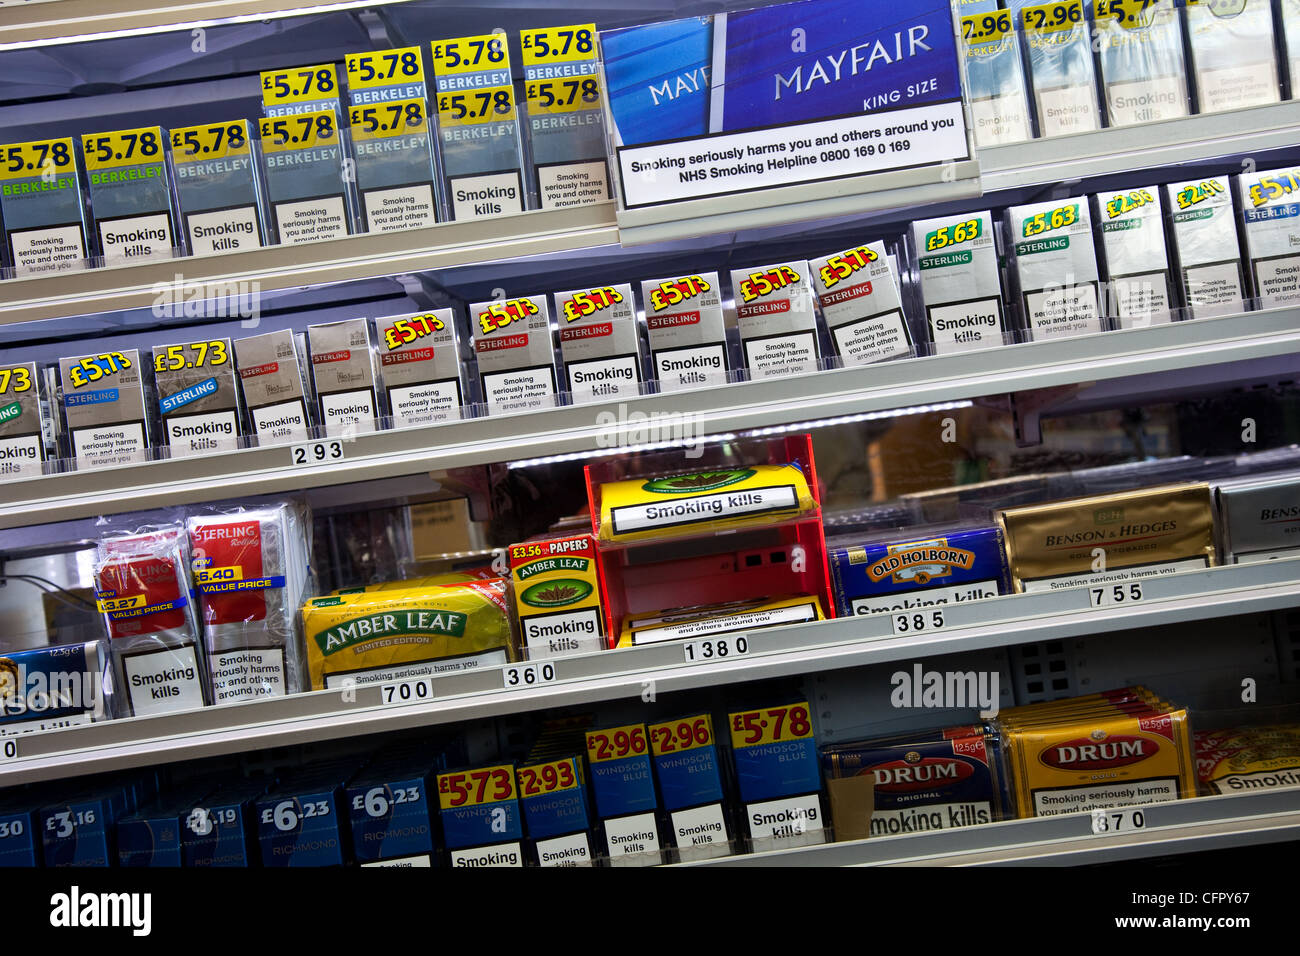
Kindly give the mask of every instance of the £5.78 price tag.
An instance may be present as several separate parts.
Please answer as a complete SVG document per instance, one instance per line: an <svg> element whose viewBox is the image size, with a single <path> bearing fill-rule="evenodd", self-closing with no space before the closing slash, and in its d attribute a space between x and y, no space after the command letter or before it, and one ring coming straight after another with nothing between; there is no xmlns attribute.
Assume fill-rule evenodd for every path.
<svg viewBox="0 0 1300 956"><path fill-rule="evenodd" d="M1127 583L1088 587L1089 606L1093 608L1128 605L1142 602L1144 598L1141 582L1129 582Z"/></svg>
<svg viewBox="0 0 1300 956"><path fill-rule="evenodd" d="M326 439L296 444L291 447L291 463L295 466L307 466L342 461L344 457L344 441L340 439Z"/></svg>
<svg viewBox="0 0 1300 956"><path fill-rule="evenodd" d="M779 743L813 737L813 731L808 708L805 702L793 705L769 708L739 713L731 715L731 737L733 749Z"/></svg>

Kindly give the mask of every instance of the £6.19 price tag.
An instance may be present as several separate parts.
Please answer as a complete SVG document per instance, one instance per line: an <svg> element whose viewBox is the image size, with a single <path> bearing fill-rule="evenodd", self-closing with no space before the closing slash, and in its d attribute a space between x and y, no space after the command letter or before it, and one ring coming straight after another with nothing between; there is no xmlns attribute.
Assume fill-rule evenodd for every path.
<svg viewBox="0 0 1300 956"><path fill-rule="evenodd" d="M344 441L340 439L325 439L315 441L299 443L291 446L291 463L295 466L307 466L342 461L344 457Z"/></svg>
<svg viewBox="0 0 1300 956"><path fill-rule="evenodd" d="M1145 815L1143 810L1139 808L1115 808L1107 809L1099 808L1091 811L1091 830L1093 834L1122 833L1145 828Z"/></svg>
<svg viewBox="0 0 1300 956"><path fill-rule="evenodd" d="M934 632L943 629L946 625L944 611L936 610L901 612L891 614L892 629L895 636L900 636Z"/></svg>
<svg viewBox="0 0 1300 956"><path fill-rule="evenodd" d="M1112 606L1129 605L1141 602L1144 598L1141 582L1129 582L1120 584L1088 587L1089 607L1096 608Z"/></svg>
<svg viewBox="0 0 1300 956"><path fill-rule="evenodd" d="M713 661L746 655L750 649L747 636L740 634L685 642L683 646L685 663Z"/></svg>

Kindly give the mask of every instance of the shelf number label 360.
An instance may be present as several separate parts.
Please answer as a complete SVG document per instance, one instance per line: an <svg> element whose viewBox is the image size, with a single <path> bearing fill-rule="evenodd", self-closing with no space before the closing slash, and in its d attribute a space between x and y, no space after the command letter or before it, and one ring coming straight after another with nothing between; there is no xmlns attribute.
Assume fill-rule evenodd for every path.
<svg viewBox="0 0 1300 956"><path fill-rule="evenodd" d="M532 663L528 664L506 666L503 670L503 681L505 689L509 690L533 686L556 681L556 674L554 665L550 663Z"/></svg>
<svg viewBox="0 0 1300 956"><path fill-rule="evenodd" d="M291 461L294 466L306 466L341 461L344 457L344 441L340 439L328 439L301 443L291 446Z"/></svg>
<svg viewBox="0 0 1300 956"><path fill-rule="evenodd" d="M684 658L686 663L704 662L746 655L750 649L746 635L734 635L736 636L704 639L686 642L684 646Z"/></svg>
<svg viewBox="0 0 1300 956"><path fill-rule="evenodd" d="M1137 603L1142 601L1144 597L1140 581L1130 583L1110 585L1089 588L1090 607L1096 608L1119 605L1128 605Z"/></svg>
<svg viewBox="0 0 1300 956"><path fill-rule="evenodd" d="M921 612L908 612L891 614L893 632L895 636L927 633L943 629L946 625L943 610L929 610Z"/></svg>
<svg viewBox="0 0 1300 956"><path fill-rule="evenodd" d="M1136 808L1119 808L1105 809L1099 808L1091 811L1092 816L1091 825L1093 834L1114 833L1121 833L1145 828L1145 818L1143 810Z"/></svg>

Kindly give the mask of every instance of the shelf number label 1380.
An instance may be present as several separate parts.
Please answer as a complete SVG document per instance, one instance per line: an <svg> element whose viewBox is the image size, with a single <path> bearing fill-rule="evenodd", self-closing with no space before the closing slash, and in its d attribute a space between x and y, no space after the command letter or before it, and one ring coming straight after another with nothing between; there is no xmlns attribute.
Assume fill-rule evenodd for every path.
<svg viewBox="0 0 1300 956"><path fill-rule="evenodd" d="M1089 587L1089 606L1093 608L1122 605L1131 605L1142 601L1144 597L1140 581L1128 583Z"/></svg>
<svg viewBox="0 0 1300 956"><path fill-rule="evenodd" d="M684 643L684 657L686 663L705 662L746 655L750 649L746 635L736 635L731 637L718 637L692 641Z"/></svg>
<svg viewBox="0 0 1300 956"><path fill-rule="evenodd" d="M344 457L344 441L340 439L328 439L301 443L291 446L291 461L294 466L307 466L342 461Z"/></svg>

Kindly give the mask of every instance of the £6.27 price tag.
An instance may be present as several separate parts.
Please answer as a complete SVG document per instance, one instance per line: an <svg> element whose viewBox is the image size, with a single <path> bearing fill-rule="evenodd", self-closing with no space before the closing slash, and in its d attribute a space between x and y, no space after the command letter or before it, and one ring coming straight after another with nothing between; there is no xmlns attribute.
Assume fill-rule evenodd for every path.
<svg viewBox="0 0 1300 956"><path fill-rule="evenodd" d="M1091 832L1095 834L1114 833L1122 833L1145 828L1145 815L1143 810L1139 808L1119 808L1105 809L1099 808L1091 811Z"/></svg>
<svg viewBox="0 0 1300 956"><path fill-rule="evenodd" d="M328 439L301 443L291 446L291 463L295 466L307 466L344 460L344 441L340 439Z"/></svg>
<svg viewBox="0 0 1300 956"><path fill-rule="evenodd" d="M1129 582L1120 584L1088 587L1089 607L1096 608L1123 605L1129 605L1141 602L1144 598L1141 582Z"/></svg>
<svg viewBox="0 0 1300 956"><path fill-rule="evenodd" d="M690 663L719 660L726 658L746 655L749 650L748 638L744 634L696 640L683 643L685 663Z"/></svg>
<svg viewBox="0 0 1300 956"><path fill-rule="evenodd" d="M503 681L505 689L510 690L553 682L557 679L554 664L548 662L517 665L509 665L503 668Z"/></svg>
<svg viewBox="0 0 1300 956"><path fill-rule="evenodd" d="M895 636L911 635L919 633L928 633L944 629L946 623L943 610L928 610L920 612L903 612L891 614L892 629Z"/></svg>
<svg viewBox="0 0 1300 956"><path fill-rule="evenodd" d="M385 706L392 705L399 705L431 700L434 696L432 678L424 677L385 683L381 685L381 701Z"/></svg>

